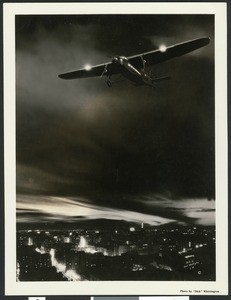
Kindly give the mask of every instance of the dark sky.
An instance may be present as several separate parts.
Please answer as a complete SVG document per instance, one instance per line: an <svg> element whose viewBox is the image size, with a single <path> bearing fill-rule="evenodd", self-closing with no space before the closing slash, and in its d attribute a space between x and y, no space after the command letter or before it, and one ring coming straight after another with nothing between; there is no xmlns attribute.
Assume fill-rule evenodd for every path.
<svg viewBox="0 0 231 300"><path fill-rule="evenodd" d="M16 16L16 61L17 103L16 120L17 188L18 220L23 222L65 219L70 217L99 218L139 220L146 218L150 224L164 223L172 221L179 222L209 224L214 223L215 174L214 165L215 158L214 139L214 21L212 15L136 15L64 16ZM127 81L117 83L108 88L104 78L95 78L66 81L58 78L58 74L84 67L85 64L97 64L109 61L113 55L132 55L156 49L162 44L169 45L208 35L212 39L208 46L176 59L152 67L153 76L171 75L171 81L159 83L155 90L146 86L136 87Z"/></svg>

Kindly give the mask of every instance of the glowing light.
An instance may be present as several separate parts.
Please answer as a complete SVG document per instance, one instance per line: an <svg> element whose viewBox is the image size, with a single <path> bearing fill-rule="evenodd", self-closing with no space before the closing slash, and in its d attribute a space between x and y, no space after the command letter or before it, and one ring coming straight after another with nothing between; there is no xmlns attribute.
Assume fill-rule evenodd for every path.
<svg viewBox="0 0 231 300"><path fill-rule="evenodd" d="M91 70L92 66L91 68L91 65L87 64L86 66L85 64L85 70L88 70L86 71Z"/></svg>
<svg viewBox="0 0 231 300"><path fill-rule="evenodd" d="M20 265L17 261L16 277L16 281L20 281L19 276L20 278Z"/></svg>
<svg viewBox="0 0 231 300"><path fill-rule="evenodd" d="M94 246L92 246L88 245L88 243L86 239L82 236L80 238L79 246L78 244L78 249L85 252L85 253L89 253L93 254L97 252L97 251Z"/></svg>
<svg viewBox="0 0 231 300"><path fill-rule="evenodd" d="M34 250L37 252L41 254L45 254L46 253L44 248L42 245L40 249L38 247Z"/></svg>
<svg viewBox="0 0 231 300"><path fill-rule="evenodd" d="M88 245L86 239L82 236L80 237L79 248L84 248L88 247Z"/></svg>
<svg viewBox="0 0 231 300"><path fill-rule="evenodd" d="M33 245L33 241L32 237L29 237L28 242L28 246L32 246Z"/></svg>
<svg viewBox="0 0 231 300"><path fill-rule="evenodd" d="M55 255L55 249L51 249L50 252L52 267L53 265L56 269L57 273L61 273L60 272L70 281L80 281L81 279L80 275L76 273L77 272L71 269L67 269L66 265L62 263L60 263L56 260Z"/></svg>
<svg viewBox="0 0 231 300"><path fill-rule="evenodd" d="M164 45L160 45L159 49L161 52L165 52L167 49L168 48Z"/></svg>
<svg viewBox="0 0 231 300"><path fill-rule="evenodd" d="M64 243L70 243L70 238L68 237L64 237Z"/></svg>

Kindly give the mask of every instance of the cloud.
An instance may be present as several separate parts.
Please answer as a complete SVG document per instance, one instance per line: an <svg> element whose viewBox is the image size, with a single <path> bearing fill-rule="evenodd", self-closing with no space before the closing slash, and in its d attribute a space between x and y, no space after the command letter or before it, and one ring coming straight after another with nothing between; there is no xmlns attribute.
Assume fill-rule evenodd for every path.
<svg viewBox="0 0 231 300"><path fill-rule="evenodd" d="M190 222L198 216L186 214L186 208L177 207L177 202L182 203L181 199L200 199L215 199L215 174L214 119L214 83L213 42L195 55L188 55L154 67L152 71L154 76L171 75L172 80L161 84L154 90L147 87L135 87L127 81L115 84L108 90L103 78L95 78L69 81L61 80L57 74L82 67L84 63L96 64L110 60L107 56L117 54L130 55L150 50L156 47L159 42L174 43L197 37L197 33L213 37L213 16L114 16L105 16L17 16L16 21L16 95L17 101L16 117L17 190L18 194L46 197L51 196L66 198L74 197L88 199L92 206L116 210L121 210L148 215L148 211L159 218ZM169 193L169 199L174 199L167 208L164 196ZM152 205L142 198L154 194ZM162 199L158 202L155 195L162 195Z"/></svg>
<svg viewBox="0 0 231 300"><path fill-rule="evenodd" d="M139 223L143 222L150 225L160 225L173 222L182 224L183 223L210 225L214 225L215 219L214 201L207 203L208 201L204 199L187 199L174 201L170 199L159 199L155 195L147 196L149 198L148 205L146 200L142 210L140 208L140 203L145 202L133 199L133 207L131 206L126 209L118 203L113 208L105 204L103 205L97 205L92 201L88 199L44 196L26 195L17 195L17 218L18 222L36 222L38 223L50 221L63 221L74 222L79 219L84 220L106 219L113 220L125 220L129 222L135 222ZM205 207L210 207L209 209Z"/></svg>

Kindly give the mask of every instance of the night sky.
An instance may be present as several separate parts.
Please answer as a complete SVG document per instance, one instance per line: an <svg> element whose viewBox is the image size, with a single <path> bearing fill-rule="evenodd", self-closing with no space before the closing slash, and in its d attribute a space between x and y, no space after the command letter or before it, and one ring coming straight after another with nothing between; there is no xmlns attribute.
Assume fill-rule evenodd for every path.
<svg viewBox="0 0 231 300"><path fill-rule="evenodd" d="M212 15L136 15L64 16L16 16L16 145L17 173L17 220L24 223L37 222L73 221L81 219L108 219L144 222L154 225L170 223L213 225L215 221L215 183L214 106L214 20ZM93 65L110 61L112 56L117 55L129 56L156 49L163 43L167 46L199 37L211 37L210 45L186 55L152 67L153 76L171 76L171 80L157 84L156 89L145 86L135 87L128 81L118 82L108 89L104 78L94 78L66 81L58 78L58 74L82 68L87 64Z"/></svg>

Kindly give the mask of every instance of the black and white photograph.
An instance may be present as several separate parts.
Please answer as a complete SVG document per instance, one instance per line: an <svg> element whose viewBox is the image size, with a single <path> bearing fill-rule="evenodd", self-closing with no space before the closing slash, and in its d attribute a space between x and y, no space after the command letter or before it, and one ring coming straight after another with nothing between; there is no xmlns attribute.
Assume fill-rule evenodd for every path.
<svg viewBox="0 0 231 300"><path fill-rule="evenodd" d="M172 282L187 282L187 289L182 285L178 292L189 294L191 283L208 283L209 287L202 288L204 293L219 293L219 288L212 288L218 280L219 260L217 245L221 238L216 232L221 232L219 206L226 203L225 195L219 194L221 188L217 186L217 139L216 100L226 104L226 100L221 93L217 100L215 47L217 38L214 13L157 13L153 10L145 13L133 12L79 13L77 8L74 13L55 13L16 13L14 17L15 75L14 111L15 123L15 156L11 163L15 165L15 203L11 208L15 217L10 221L15 229L15 258L15 277L11 274L16 284L55 283L78 288L81 284L134 283L130 286L142 286L142 281L151 285ZM224 159L226 154L225 149L221 155ZM195 287L190 291L195 294Z"/></svg>

